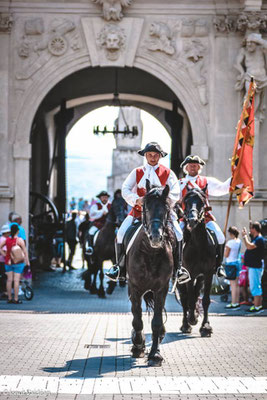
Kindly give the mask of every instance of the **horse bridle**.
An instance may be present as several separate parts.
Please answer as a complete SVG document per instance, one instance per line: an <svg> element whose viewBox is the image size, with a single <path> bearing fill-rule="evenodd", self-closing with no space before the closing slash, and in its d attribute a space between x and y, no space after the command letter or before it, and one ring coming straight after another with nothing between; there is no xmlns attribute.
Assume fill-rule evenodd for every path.
<svg viewBox="0 0 267 400"><path fill-rule="evenodd" d="M147 223L146 215L146 211L145 204L143 204L142 211L142 221L143 227L147 235L151 234L149 229L154 222L158 222L162 228L163 233L163 237L167 229L167 224L164 224L164 222L158 218L155 218L151 219L149 223ZM169 218L166 218L166 222L167 220Z"/></svg>
<svg viewBox="0 0 267 400"><path fill-rule="evenodd" d="M197 216L197 223L201 223L204 220L205 216L205 204L203 204L203 207L201 211L199 212L197 208L193 206L190 210L190 212L195 211ZM186 212L186 208L185 206L184 217L185 221L188 222L192 219L188 217ZM203 201L202 197L197 193L195 194ZM184 203L185 205L185 202Z"/></svg>

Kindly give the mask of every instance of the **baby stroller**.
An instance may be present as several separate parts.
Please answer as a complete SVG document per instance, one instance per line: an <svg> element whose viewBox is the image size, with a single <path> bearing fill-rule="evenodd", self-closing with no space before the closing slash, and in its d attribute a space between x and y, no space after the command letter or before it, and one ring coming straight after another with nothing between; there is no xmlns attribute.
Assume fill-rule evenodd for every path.
<svg viewBox="0 0 267 400"><path fill-rule="evenodd" d="M20 284L20 288L24 295L25 299L29 301L33 298L34 294L32 287L32 274L30 266L25 266L24 270L21 277Z"/></svg>

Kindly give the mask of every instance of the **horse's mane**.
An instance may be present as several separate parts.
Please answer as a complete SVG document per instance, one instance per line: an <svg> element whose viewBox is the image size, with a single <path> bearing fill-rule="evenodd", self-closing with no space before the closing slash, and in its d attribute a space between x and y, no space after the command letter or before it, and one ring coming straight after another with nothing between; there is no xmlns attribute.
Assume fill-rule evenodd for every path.
<svg viewBox="0 0 267 400"><path fill-rule="evenodd" d="M145 197L145 201L151 202L150 201L154 198L161 198L166 205L168 209L168 213L170 210L171 206L171 202L169 198L167 197L165 200L162 196L162 193L164 189L164 188L156 186L152 186L152 188L146 193Z"/></svg>
<svg viewBox="0 0 267 400"><path fill-rule="evenodd" d="M192 188L194 189L190 189L186 194L183 199L183 202L186 202L187 199L197 195L203 203L203 206L206 202L207 197L206 195L202 190L197 188Z"/></svg>

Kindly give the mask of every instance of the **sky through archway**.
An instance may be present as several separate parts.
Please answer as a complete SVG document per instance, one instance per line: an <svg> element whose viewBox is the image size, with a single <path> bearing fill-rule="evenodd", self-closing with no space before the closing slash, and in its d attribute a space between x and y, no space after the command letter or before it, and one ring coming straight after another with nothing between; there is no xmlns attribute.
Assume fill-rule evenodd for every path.
<svg viewBox="0 0 267 400"><path fill-rule="evenodd" d="M71 129L66 139L67 188L68 208L71 197L75 197L77 199L81 197L90 201L99 191L107 189L107 177L111 175L112 165L112 150L116 147L115 140L112 134L101 135L97 136L93 134L93 127L99 125L101 130L105 125L109 131L113 129L114 122L118 115L119 108L112 106L106 106L95 110L87 114L78 121ZM162 147L169 154L160 161L169 168L170 160L171 140L169 134L160 122L150 114L141 109L141 117L143 125L143 131L142 148L147 142L154 141L160 143ZM142 165L143 160L140 155L140 165Z"/></svg>

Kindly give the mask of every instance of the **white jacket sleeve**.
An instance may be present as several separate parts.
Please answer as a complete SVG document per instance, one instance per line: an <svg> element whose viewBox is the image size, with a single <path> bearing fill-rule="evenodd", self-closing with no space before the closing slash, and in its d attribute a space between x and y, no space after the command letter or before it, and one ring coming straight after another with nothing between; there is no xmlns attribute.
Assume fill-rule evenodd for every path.
<svg viewBox="0 0 267 400"><path fill-rule="evenodd" d="M222 196L228 193L229 193L231 178L229 178L224 182L222 182L215 178L211 177L207 177L208 189L208 194L212 196Z"/></svg>
<svg viewBox="0 0 267 400"><path fill-rule="evenodd" d="M137 194L136 175L136 169L134 169L128 176L123 183L122 188L122 196L125 200L130 206L134 207L136 201L139 197Z"/></svg>
<svg viewBox="0 0 267 400"><path fill-rule="evenodd" d="M92 220L96 220L102 217L104 212L108 212L108 208L104 206L103 208L99 210L97 206L97 204L93 204L90 209L90 217Z"/></svg>
<svg viewBox="0 0 267 400"><path fill-rule="evenodd" d="M179 202L180 196L180 187L179 182L174 172L170 170L170 174L168 179L167 182L170 188L169 197L171 201L171 206L173 207L178 200Z"/></svg>

